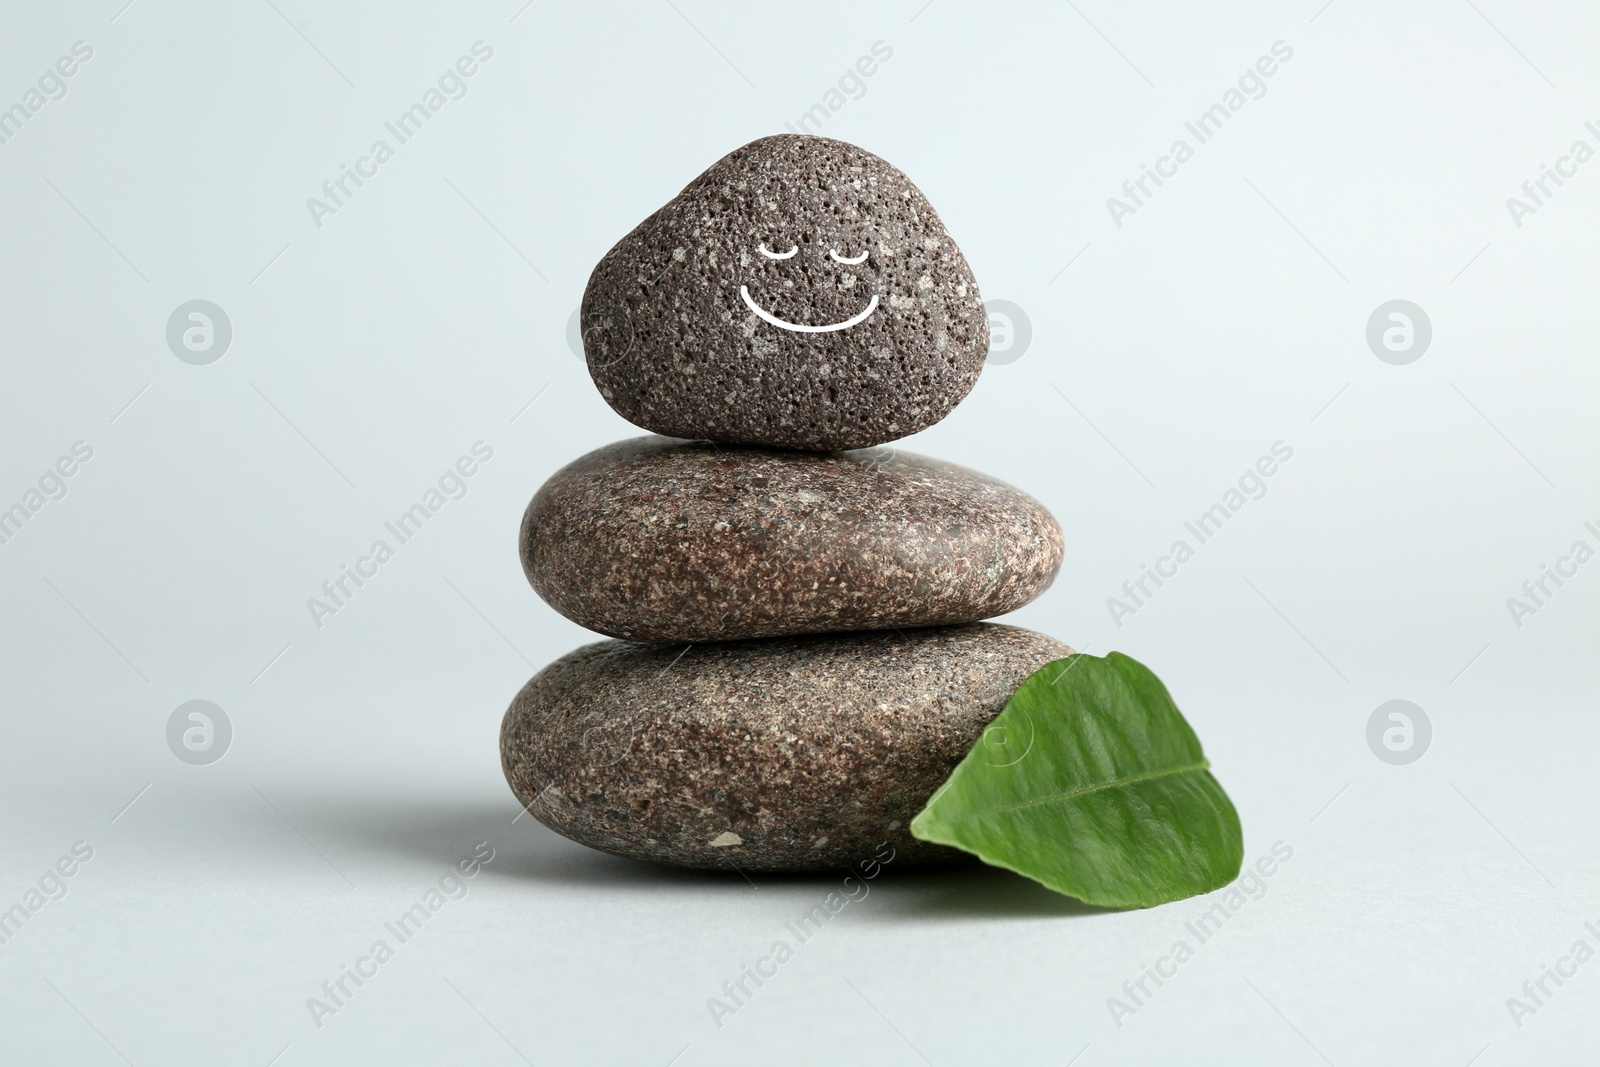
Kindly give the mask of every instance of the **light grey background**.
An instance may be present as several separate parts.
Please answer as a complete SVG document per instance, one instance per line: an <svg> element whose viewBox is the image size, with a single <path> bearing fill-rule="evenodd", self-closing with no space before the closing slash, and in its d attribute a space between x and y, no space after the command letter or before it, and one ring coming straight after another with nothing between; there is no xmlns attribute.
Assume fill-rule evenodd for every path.
<svg viewBox="0 0 1600 1067"><path fill-rule="evenodd" d="M1541 1064L1592 1059L1600 963L1589 962L1519 1027L1506 1002L1600 923L1593 702L1600 563L1589 563L1518 627L1506 603L1600 519L1596 267L1600 161L1590 161L1519 227L1505 203L1600 119L1599 22L1591 6L1483 0L1214 5L823 3L767 9L698 0L625 4L113 1L7 7L0 42L0 107L16 103L77 40L94 55L0 150L0 319L5 326L0 508L16 503L79 440L94 455L0 552L4 722L1 909L81 840L94 856L0 951L0 1061L20 1063L1024 1063ZM565 338L588 271L610 244L724 152L799 119L879 40L894 54L820 129L883 154L919 182L965 250L986 296L1025 308L1032 346L988 372L957 412L904 445L999 475L1043 499L1067 529L1070 554L1056 587L1012 619L1096 652L1121 648L1161 672L1242 813L1250 860L1285 842L1294 858L1120 1028L1107 1005L1212 902L1093 913L996 870L881 877L720 1029L705 1003L835 884L831 879L729 879L653 868L585 851L522 818L499 773L500 712L529 674L589 638L530 593L513 550L520 509L557 466L634 430L605 407ZM306 602L480 439L494 459L335 616L314 626ZM320 1029L305 1003L483 839L496 858ZM1295 455L1159 593L1118 627L1106 604L1278 440ZM320 229L305 204L480 39L494 57ZM1106 204L1280 40L1294 56L1120 228ZM1434 337L1420 361L1390 366L1366 347L1368 315L1395 298L1424 308ZM224 708L234 735L221 761L191 766L167 749L168 716L196 698ZM195 298L224 308L234 336L220 361L191 366L167 348L168 315ZM1433 725L1425 757L1391 766L1367 748L1368 716L1392 698L1416 702Z"/></svg>

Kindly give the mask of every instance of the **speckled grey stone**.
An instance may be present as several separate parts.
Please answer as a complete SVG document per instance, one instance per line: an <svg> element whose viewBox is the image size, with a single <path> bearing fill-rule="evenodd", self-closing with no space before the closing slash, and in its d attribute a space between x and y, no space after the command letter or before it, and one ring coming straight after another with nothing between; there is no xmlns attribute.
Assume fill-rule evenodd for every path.
<svg viewBox="0 0 1600 1067"><path fill-rule="evenodd" d="M942 419L972 390L990 345L988 320L976 283L963 255L924 196L902 172L873 154L839 140L786 134L755 140L717 162L614 246L591 274L580 311L584 345L591 376L611 407L639 426L668 436L815 450L865 448L911 434ZM826 332L798 332L762 318L761 311L795 327L828 327L850 322L877 303L860 323Z"/></svg>
<svg viewBox="0 0 1600 1067"><path fill-rule="evenodd" d="M973 622L1015 610L1044 592L1059 570L1063 548L1061 529L1041 503L1005 483L959 466L890 448L823 454L685 442L648 436L604 446L555 473L525 510L520 542L523 565L533 587L551 606L576 623L616 638L688 642Z"/></svg>
<svg viewBox="0 0 1600 1067"><path fill-rule="evenodd" d="M539 672L517 695L502 721L502 765L517 799L542 823L579 843L620 855L690 867L778 871L839 868L868 860L882 841L897 849L897 864L957 860L965 854L912 839L908 824L1029 674L1072 650L1045 635L996 623L908 631L804 637L677 647L608 641L582 647Z"/></svg>

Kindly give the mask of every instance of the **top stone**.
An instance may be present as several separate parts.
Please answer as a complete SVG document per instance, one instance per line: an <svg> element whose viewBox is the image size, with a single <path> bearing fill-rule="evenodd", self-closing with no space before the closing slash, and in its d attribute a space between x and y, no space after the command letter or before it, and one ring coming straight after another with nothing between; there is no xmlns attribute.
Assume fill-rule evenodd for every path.
<svg viewBox="0 0 1600 1067"><path fill-rule="evenodd" d="M987 317L975 280L960 250L923 194L902 172L869 152L835 139L784 134L753 141L717 162L614 246L595 267L580 307L584 346L590 374L610 406L634 424L666 436L823 451L869 447L909 435L941 420L972 390L990 344Z"/></svg>

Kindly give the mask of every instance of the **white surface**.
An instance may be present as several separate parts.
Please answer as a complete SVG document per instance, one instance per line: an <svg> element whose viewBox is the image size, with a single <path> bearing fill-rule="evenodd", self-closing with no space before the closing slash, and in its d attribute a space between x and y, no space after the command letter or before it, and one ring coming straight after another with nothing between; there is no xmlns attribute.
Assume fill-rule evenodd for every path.
<svg viewBox="0 0 1600 1067"><path fill-rule="evenodd" d="M0 908L82 839L95 855L0 952L0 1063L636 1063L1046 1063L1184 1062L1542 1064L1592 1059L1600 963L1589 962L1518 1028L1505 1003L1597 923L1595 645L1600 566L1587 565L1518 629L1505 603L1600 518L1594 282L1600 163L1589 163L1518 229L1504 203L1600 118L1593 11L1506 3L1166 5L817 5L770 14L710 3L385 5L109 3L12 9L0 40L0 105L14 101L78 39L95 54L0 152L0 319L7 329L0 411L0 508L80 439L95 455L0 553L4 744ZM1120 1029L1107 1007L1211 902L1118 914L1088 911L998 871L883 875L719 1030L705 1003L833 887L830 879L731 879L649 868L587 851L521 819L497 768L497 722L511 694L538 667L587 639L529 592L513 552L520 509L555 467L632 429L607 410L564 337L589 269L611 243L722 153L798 118L880 39L893 54L821 130L880 152L918 180L966 251L986 295L1026 307L1033 345L909 447L995 473L1041 497L1067 528L1071 555L1057 587L1012 619L1098 652L1120 647L1158 669L1195 725L1243 817L1251 860L1286 841L1294 859ZM343 609L317 629L304 603L480 439L495 456ZM1295 458L1137 614L1115 627L1105 603L1280 439ZM497 857L320 1030L305 1003L482 839ZM304 204L481 38L494 57L319 230ZM1120 229L1105 204L1280 39L1294 57ZM1377 704L1403 696L1427 709L1434 741L1419 763L1389 767L1367 750L1365 724ZM231 349L208 367L179 362L163 338L172 309L196 297L221 304L234 326ZM189 767L166 748L167 716L196 697L224 707L235 737L220 763ZM1400 297L1427 309L1433 347L1408 367L1380 362L1363 337L1373 308Z"/></svg>

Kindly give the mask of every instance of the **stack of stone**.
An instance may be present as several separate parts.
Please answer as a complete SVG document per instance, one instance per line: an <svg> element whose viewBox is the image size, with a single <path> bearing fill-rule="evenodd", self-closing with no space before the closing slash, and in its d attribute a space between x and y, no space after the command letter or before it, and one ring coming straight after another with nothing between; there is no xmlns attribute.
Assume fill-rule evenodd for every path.
<svg viewBox="0 0 1600 1067"><path fill-rule="evenodd" d="M1063 542L1058 524L1039 502L996 479L947 463L881 446L943 419L975 385L988 349L987 315L965 259L920 191L885 160L838 140L785 135L757 140L722 159L619 242L593 271L581 307L585 352L592 380L619 414L656 435L606 445L558 471L535 495L521 524L521 561L535 591L565 617L615 639L581 647L540 672L516 696L502 723L502 764L514 793L532 815L566 837L611 853L692 867L755 870L835 869L864 861L887 840L902 863L956 858L957 852L911 839L907 825L1031 672L1072 650L1041 633L979 621L1017 609L1046 590L1059 568Z"/></svg>

